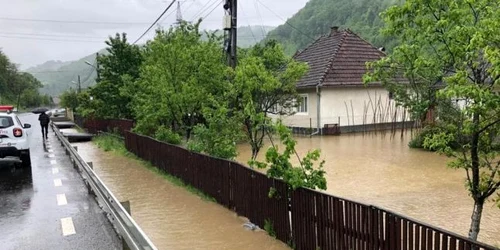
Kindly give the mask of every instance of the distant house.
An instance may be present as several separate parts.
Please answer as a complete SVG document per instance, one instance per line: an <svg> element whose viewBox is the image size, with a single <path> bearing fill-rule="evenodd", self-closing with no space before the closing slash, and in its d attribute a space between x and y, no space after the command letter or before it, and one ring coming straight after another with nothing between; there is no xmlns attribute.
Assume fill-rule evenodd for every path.
<svg viewBox="0 0 500 250"><path fill-rule="evenodd" d="M373 130L382 127L392 127L395 123L407 120L407 116L403 109L396 106L390 93L378 83L372 83L365 87L362 76L368 71L365 63L378 60L385 56L384 52L378 49L348 29L343 30L333 27L330 34L322 36L305 49L296 53L294 57L297 61L306 62L309 66L309 71L297 84L297 88L300 94L300 104L294 115L281 118L288 127L299 128L308 128L319 129L327 127L335 127L344 132Z"/></svg>

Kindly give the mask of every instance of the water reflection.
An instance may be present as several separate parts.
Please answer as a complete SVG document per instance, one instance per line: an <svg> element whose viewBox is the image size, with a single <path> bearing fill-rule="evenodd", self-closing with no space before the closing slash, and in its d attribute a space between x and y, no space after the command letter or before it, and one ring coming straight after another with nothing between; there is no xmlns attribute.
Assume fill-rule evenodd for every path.
<svg viewBox="0 0 500 250"><path fill-rule="evenodd" d="M408 148L410 134L399 137L384 136L380 134L367 134L315 137L297 137L298 144L296 148L300 156L304 156L311 148L319 148L322 152L321 157L326 160L325 169L327 173L328 193L350 199L383 207L427 223L447 229L465 236L468 231L473 203L464 187L465 183L465 172L461 170L454 170L446 167L447 158L434 153ZM500 209L496 208L493 203L489 201L484 209L479 240L494 245L500 245ZM246 163L252 154L249 145L240 145L238 161ZM264 159L265 149L270 147L268 142L259 156L260 161ZM296 164L298 159L292 159Z"/></svg>
<svg viewBox="0 0 500 250"><path fill-rule="evenodd" d="M23 169L16 168L10 165L4 165L0 166L0 219L5 218L18 217L24 214L30 207L34 192L33 188L32 173L31 168Z"/></svg>

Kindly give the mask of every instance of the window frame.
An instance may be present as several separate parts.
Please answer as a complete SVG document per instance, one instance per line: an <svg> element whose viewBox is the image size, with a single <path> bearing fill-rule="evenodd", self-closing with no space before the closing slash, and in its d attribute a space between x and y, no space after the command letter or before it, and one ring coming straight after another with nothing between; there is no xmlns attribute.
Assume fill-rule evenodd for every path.
<svg viewBox="0 0 500 250"><path fill-rule="evenodd" d="M298 102L298 106L296 108L297 114L302 115L308 115L309 107L309 94L298 94L300 102ZM305 110L302 110L302 108L305 108Z"/></svg>

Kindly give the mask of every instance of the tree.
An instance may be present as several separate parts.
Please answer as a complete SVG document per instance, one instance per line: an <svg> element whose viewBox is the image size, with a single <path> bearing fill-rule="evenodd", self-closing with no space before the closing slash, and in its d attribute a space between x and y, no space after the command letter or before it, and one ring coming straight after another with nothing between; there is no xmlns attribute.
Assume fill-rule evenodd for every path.
<svg viewBox="0 0 500 250"><path fill-rule="evenodd" d="M269 139L271 140L272 146L267 150L266 155L265 162L261 162L254 160L249 161L250 166L257 167L263 169L267 169L267 175L272 178L280 179L289 185L294 190L301 187L326 190L327 186L326 178L324 176L326 172L323 169L325 161L324 160L320 162L317 168L314 167L314 162L319 160L320 155L320 151L318 150L309 151L301 160L295 149L296 142L293 138L290 130L279 121L274 125L281 142L284 146L284 150L280 152L279 147L273 141L272 136L268 133ZM293 166L290 160L292 156L297 156L299 162L299 166ZM271 188L269 196L273 196L275 190Z"/></svg>
<svg viewBox="0 0 500 250"><path fill-rule="evenodd" d="M39 93L39 89L43 85L34 77L28 73L18 71L17 66L10 61L9 58L0 51L0 103L8 103L15 104L19 108L24 106L39 105L43 98Z"/></svg>
<svg viewBox="0 0 500 250"><path fill-rule="evenodd" d="M139 46L128 43L127 38L125 33L121 34L116 34L115 37L110 37L106 43L109 47L107 49L108 54L97 56L99 78L97 84L91 88L89 94L93 99L84 106L88 114L91 113L97 117L104 118L133 118L132 109L130 105L132 96L125 95L122 89L139 78L139 69L143 61L143 57Z"/></svg>
<svg viewBox="0 0 500 250"><path fill-rule="evenodd" d="M79 106L79 95L77 91L73 89L70 89L61 94L60 98L61 106L64 107L72 109L74 112Z"/></svg>
<svg viewBox="0 0 500 250"><path fill-rule="evenodd" d="M271 120L268 114L280 114L285 115L293 113L294 102L297 98L296 83L306 72L307 68L306 64L297 62L285 55L281 46L275 41L269 41L262 45L257 45L247 52L247 56L241 59L234 72L234 86L232 95L234 109L242 114L242 121L247 139L251 145L252 151L252 159L256 158L263 144L264 137L266 136L268 126Z"/></svg>
<svg viewBox="0 0 500 250"><path fill-rule="evenodd" d="M500 125L500 97L497 93L500 86L500 25L498 1L482 0L407 0L403 5L391 7L383 13L387 34L400 36L402 43L394 49L394 53L374 64L374 72L367 77L367 81L381 80L385 85L396 84L399 89L400 100L402 104L418 109L419 102L412 102L412 98L408 99L405 95L414 97L420 95L419 90L425 91L432 84L438 82L442 85L440 90L421 98L422 102L431 102L435 99L445 101L456 100L462 105L457 105L458 119L443 120L446 130L425 138L424 146L455 158L449 166L456 169L464 169L467 177L466 185L470 195L474 201L474 205L468 238L476 240L480 230L481 216L485 201L498 192L500 185L500 149L499 145ZM410 80L410 85L400 85L394 80L402 74ZM453 140L457 141L458 149L451 148L449 143Z"/></svg>
<svg viewBox="0 0 500 250"><path fill-rule="evenodd" d="M196 125L206 123L202 113L204 108L212 105L211 101L222 97L227 87L226 71L227 67L224 62L221 38L211 34L207 34L207 39L202 41L199 29L200 22L193 24L185 22L168 30L158 30L155 38L147 43L144 53L145 60L141 68L140 79L136 82L134 102L134 109L137 120L136 131L149 135L154 135L159 127L163 126L168 128L172 131L189 139L193 130Z"/></svg>

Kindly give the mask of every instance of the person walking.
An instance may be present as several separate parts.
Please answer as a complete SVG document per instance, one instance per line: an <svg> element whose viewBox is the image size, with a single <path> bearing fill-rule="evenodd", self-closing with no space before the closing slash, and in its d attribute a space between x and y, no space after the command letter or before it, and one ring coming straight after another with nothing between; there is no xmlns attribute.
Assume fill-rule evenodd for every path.
<svg viewBox="0 0 500 250"><path fill-rule="evenodd" d="M44 139L48 139L48 125L50 121L50 119L48 115L44 112L42 113L41 113L38 119L40 122L41 127L42 131L42 138Z"/></svg>

